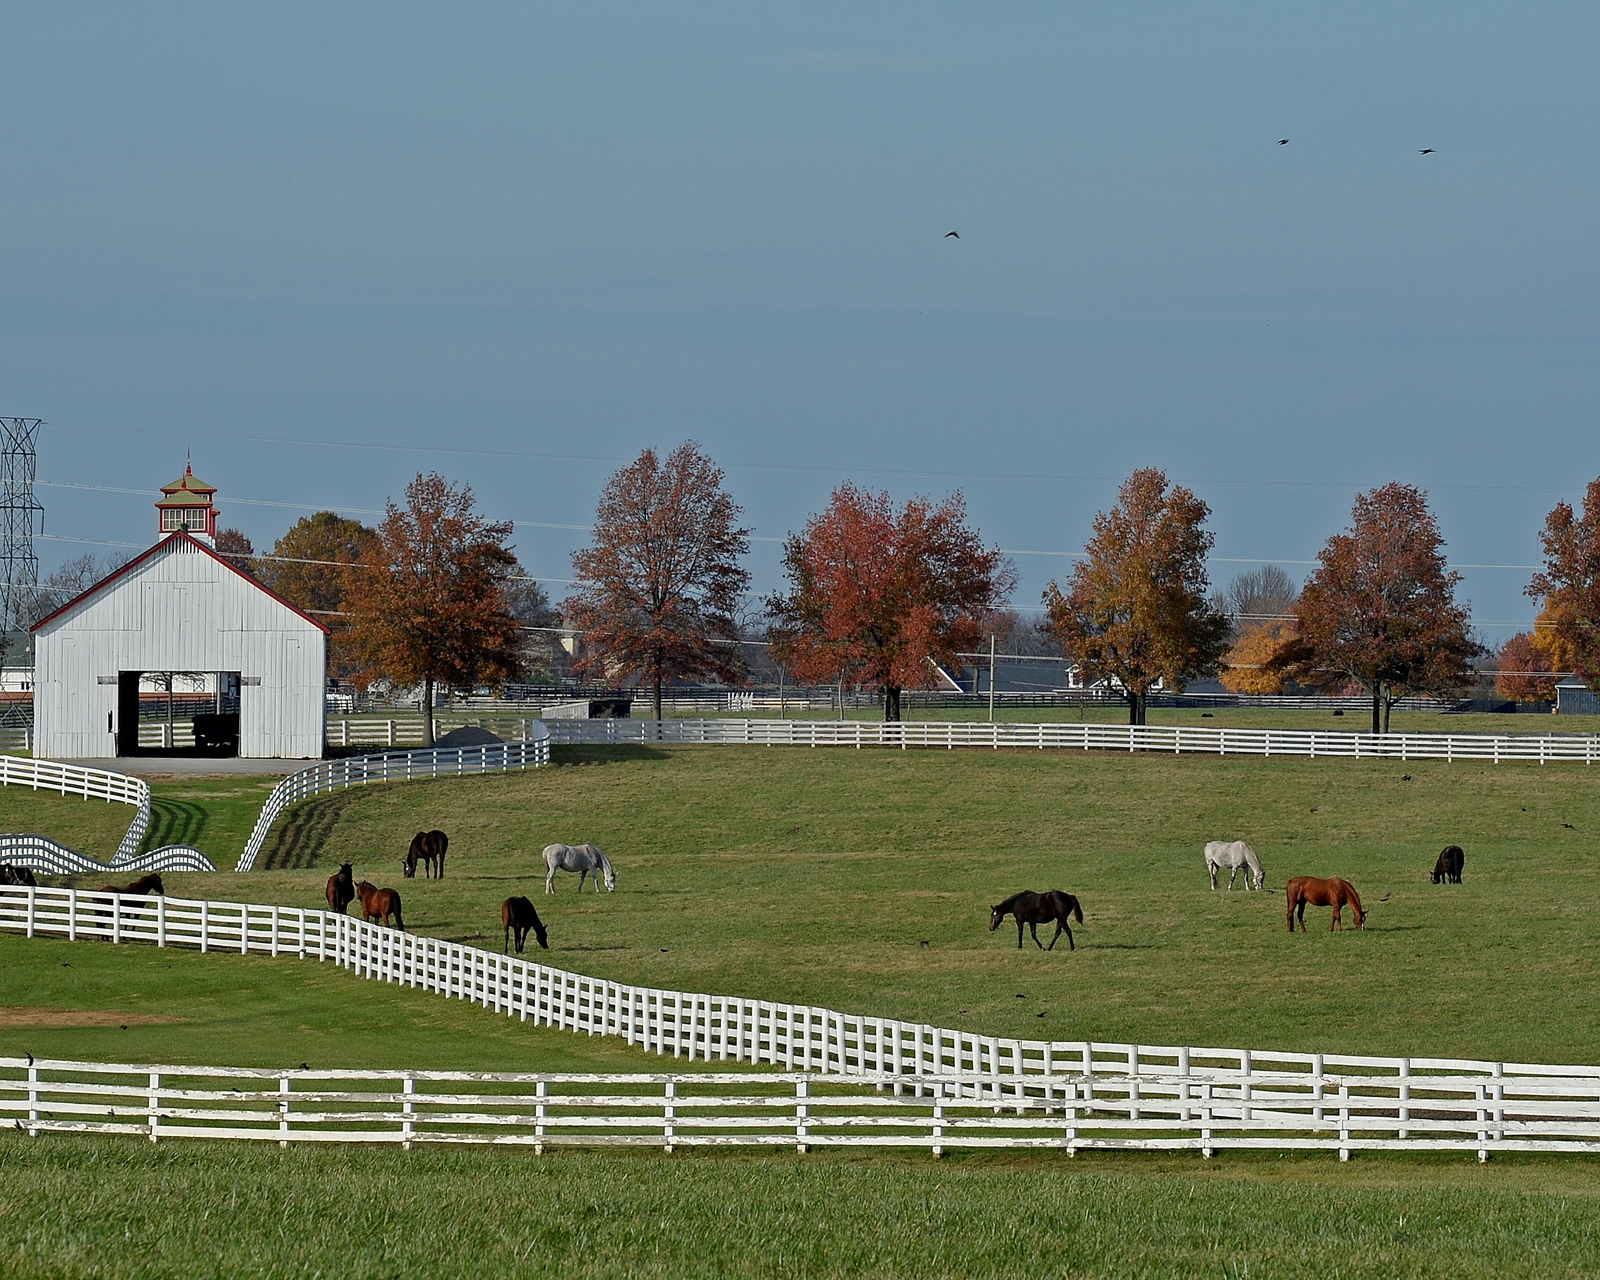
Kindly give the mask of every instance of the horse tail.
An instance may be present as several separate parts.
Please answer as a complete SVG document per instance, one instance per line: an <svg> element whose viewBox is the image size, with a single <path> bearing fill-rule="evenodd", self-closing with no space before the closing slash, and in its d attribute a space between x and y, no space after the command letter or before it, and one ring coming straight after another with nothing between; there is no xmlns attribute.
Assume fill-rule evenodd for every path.
<svg viewBox="0 0 1600 1280"><path fill-rule="evenodd" d="M1076 922L1082 924L1084 918L1079 900L1074 896L1068 896L1071 904L1071 915Z"/></svg>

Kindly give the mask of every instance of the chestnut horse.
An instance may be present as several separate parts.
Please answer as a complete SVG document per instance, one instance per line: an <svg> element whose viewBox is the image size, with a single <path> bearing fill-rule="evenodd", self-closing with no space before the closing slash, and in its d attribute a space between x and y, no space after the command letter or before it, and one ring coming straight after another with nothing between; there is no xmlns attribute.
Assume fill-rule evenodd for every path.
<svg viewBox="0 0 1600 1280"><path fill-rule="evenodd" d="M380 889L363 880L354 887L360 900L364 921L380 920L387 926L392 915L394 927L403 932L404 928L401 912L401 900L398 892L387 888Z"/></svg>
<svg viewBox="0 0 1600 1280"><path fill-rule="evenodd" d="M1294 932L1297 912L1301 931L1305 931L1304 913L1307 905L1331 906L1333 910L1330 926L1330 932L1337 928L1342 931L1342 908L1347 903L1352 907L1357 929L1364 929L1366 914L1354 887L1341 878L1320 878L1298 875L1286 885L1288 930Z"/></svg>
<svg viewBox="0 0 1600 1280"><path fill-rule="evenodd" d="M340 866L339 871L328 879L326 887L326 898L331 911L342 915L347 913L347 908L356 896L352 865L346 862Z"/></svg>
<svg viewBox="0 0 1600 1280"><path fill-rule="evenodd" d="M1082 925L1083 915L1079 901L1071 894L1057 890L1044 893L1026 891L1013 895L991 909L990 931L995 931L1006 914L1014 915L1018 930L1018 949L1022 949L1023 925L1028 926L1037 945L1044 949L1052 949L1062 932L1066 931L1071 951L1076 949L1068 922L1069 916ZM1058 926L1049 948L1044 948L1037 936L1036 923L1047 923L1053 920Z"/></svg>
<svg viewBox="0 0 1600 1280"><path fill-rule="evenodd" d="M515 946L518 953L522 953L527 934L530 930L534 933L541 948L548 950L547 931L532 902L527 897L518 896L508 898L502 902L502 920L506 937L503 947L503 953L509 950L512 934L515 933Z"/></svg>
<svg viewBox="0 0 1600 1280"><path fill-rule="evenodd" d="M425 877L433 875L435 871L435 860L437 860L437 877L442 879L445 856L448 846L448 837L444 831L435 829L427 832L419 832L414 836L403 863L403 873L406 878L414 878L418 861L425 863Z"/></svg>

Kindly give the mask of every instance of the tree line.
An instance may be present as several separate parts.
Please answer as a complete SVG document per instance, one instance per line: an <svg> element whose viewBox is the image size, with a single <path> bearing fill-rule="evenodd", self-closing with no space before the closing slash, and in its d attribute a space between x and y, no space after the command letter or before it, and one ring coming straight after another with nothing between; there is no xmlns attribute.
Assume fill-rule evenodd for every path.
<svg viewBox="0 0 1600 1280"><path fill-rule="evenodd" d="M575 587L555 608L511 547L512 525L479 515L471 488L420 472L375 528L325 510L299 520L263 555L236 529L218 533L217 551L285 599L330 626L329 673L363 688L378 680L420 689L431 742L433 689L569 676L610 685L638 682L658 719L672 681L747 682L764 665L806 684L874 690L889 721L900 719L904 691L937 688L944 672L962 672L985 637L1005 633L1009 650L1060 654L1088 681L1111 680L1127 694L1131 724L1143 724L1152 691L1176 691L1213 672L1238 692L1361 691L1371 699L1373 732L1387 732L1392 705L1409 694L1451 694L1474 683L1486 650L1473 636L1436 520L1420 488L1391 482L1356 497L1349 527L1329 538L1300 589L1275 565L1237 576L1220 595L1210 591L1208 504L1155 468L1138 469L1124 482L1111 509L1097 514L1082 557L1066 580L1046 585L1041 623L1025 624L1008 605L1018 580L1014 564L970 526L962 495L904 501L845 482L783 547L784 588L749 604L748 534L719 467L692 441L661 457L651 448L609 478L600 494L591 544L572 554ZM1600 479L1589 486L1581 515L1562 502L1549 514L1542 537L1546 565L1526 590L1543 604L1535 630L1512 638L1499 652L1502 697L1547 697L1560 671L1594 682L1600 666ZM40 617L115 568L84 556L59 568L40 588Z"/></svg>

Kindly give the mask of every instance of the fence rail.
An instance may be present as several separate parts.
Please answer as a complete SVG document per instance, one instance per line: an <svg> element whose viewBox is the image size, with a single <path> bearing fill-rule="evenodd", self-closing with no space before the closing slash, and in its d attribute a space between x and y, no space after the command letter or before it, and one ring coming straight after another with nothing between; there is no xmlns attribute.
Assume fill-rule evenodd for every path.
<svg viewBox="0 0 1600 1280"><path fill-rule="evenodd" d="M646 1052L706 1063L775 1066L788 1075L752 1077L749 1087L765 1099L792 1082L801 1106L830 1106L806 1079L886 1090L895 1101L854 1095L833 1132L823 1120L782 1140L814 1145L849 1138L938 1149L958 1145L1197 1149L1306 1147L1350 1152L1384 1148L1572 1152L1600 1152L1600 1067L1009 1039L800 1005L632 986L310 909L34 888L0 888L0 927L21 932L313 959L335 963L363 977L419 988L539 1025L621 1038ZM437 1131L406 1118L406 1099L418 1081L585 1082L565 1140L673 1143L679 1135L640 1109L670 1107L679 1082L686 1094L725 1080L714 1076L589 1077L452 1075L448 1073L225 1072L221 1069L34 1064L27 1089L41 1086L36 1071L149 1073L153 1084L123 1093L153 1094L173 1072L276 1080L279 1094L328 1079L399 1080L403 1087L346 1099L299 1096L311 1109L300 1130L260 1130L209 1114L207 1134L299 1140L538 1141L538 1094L513 1104L505 1132L489 1134L490 1119L463 1121L460 1112L443 1112ZM129 1116L40 1120L44 1105L29 1092L26 1127L44 1129L162 1123L179 1100L130 1105ZM739 1119L738 1107L778 1107L713 1093L706 1118L732 1117L722 1133L692 1135L704 1141L769 1141L772 1134ZM656 1082L664 1092L615 1097L596 1088L616 1080ZM482 1116L488 1104L448 1092L442 1103ZM0 1105L17 1106L15 1077L2 1077ZM610 1114L609 1125L578 1125L585 1116ZM287 1127L280 1110L256 1118ZM339 1105L319 1120L318 1101Z"/></svg>
<svg viewBox="0 0 1600 1280"><path fill-rule="evenodd" d="M1351 732L1170 726L1137 726L1076 723L893 722L836 720L712 719L608 720L553 720L546 722L554 744L687 744L827 747L1043 749L1184 754L1366 758L1595 763L1600 757L1600 735L1391 734L1377 735Z"/></svg>
<svg viewBox="0 0 1600 1280"><path fill-rule="evenodd" d="M109 865L116 868L133 867L151 818L151 792L148 783L137 777L45 759L0 755L0 785L52 791L60 794L135 806L135 814ZM60 850L78 860L93 861L44 837L33 835L0 836L0 860L48 872L66 873L51 862L52 850Z"/></svg>
<svg viewBox="0 0 1600 1280"><path fill-rule="evenodd" d="M263 806L236 869L240 871L251 871L271 829L286 808L305 798L378 782L389 782L514 770L548 764L550 738L540 722L532 722L529 740L460 748L445 748L372 754L324 762L288 776L274 788Z"/></svg>
<svg viewBox="0 0 1600 1280"><path fill-rule="evenodd" d="M801 1151L829 1147L997 1148L1196 1150L1208 1156L1227 1149L1323 1149L1347 1158L1356 1151L1407 1149L1474 1151L1484 1160L1497 1151L1600 1152L1600 1120L1591 1097L1573 1098L1570 1078L1502 1074L1490 1080L1443 1071L1396 1083L1357 1072L1266 1069L1234 1075L1144 1072L1124 1075L1064 1073L1013 1080L989 1074L956 1073L911 1084L887 1075L841 1083L802 1073L543 1074L418 1071L287 1071L0 1058L0 1119L33 1135L48 1132L114 1133L157 1140L180 1137L290 1142L461 1143L550 1146L793 1146Z"/></svg>

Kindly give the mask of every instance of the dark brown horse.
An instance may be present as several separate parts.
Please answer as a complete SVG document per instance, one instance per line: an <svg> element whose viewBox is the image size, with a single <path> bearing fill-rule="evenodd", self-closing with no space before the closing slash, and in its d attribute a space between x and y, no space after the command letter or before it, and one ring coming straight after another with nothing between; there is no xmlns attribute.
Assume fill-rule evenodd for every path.
<svg viewBox="0 0 1600 1280"><path fill-rule="evenodd" d="M440 829L426 832L418 832L413 839L403 863L403 870L405 878L414 878L418 861L426 865L426 877L433 876L437 860L437 877L442 879L445 856L448 846L448 836Z"/></svg>
<svg viewBox="0 0 1600 1280"><path fill-rule="evenodd" d="M1325 879L1299 875L1286 885L1288 930L1294 932L1297 912L1301 930L1305 931L1304 913L1307 905L1331 906L1333 910L1330 926L1330 932L1337 928L1342 931L1342 908L1347 903L1352 907L1357 929L1364 929L1366 914L1354 887L1339 877Z"/></svg>
<svg viewBox="0 0 1600 1280"><path fill-rule="evenodd" d="M387 888L380 889L365 881L361 881L354 887L360 900L363 919L368 922L379 920L386 925L393 919L394 927L403 932L404 928L401 912L401 900L398 892Z"/></svg>
<svg viewBox="0 0 1600 1280"><path fill-rule="evenodd" d="M32 870L26 867L16 866L9 864L0 864L0 886L37 886L37 880Z"/></svg>
<svg viewBox="0 0 1600 1280"><path fill-rule="evenodd" d="M991 909L990 931L995 931L1007 913L1014 916L1018 930L1018 949L1022 948L1023 926L1027 925L1036 944L1043 949L1052 949L1062 932L1066 933L1071 951L1076 948L1068 922L1069 917L1074 919L1081 925L1084 919L1080 904L1074 895L1056 890L1045 893L1023 892L1013 895ZM1057 930L1048 948L1044 948L1037 936L1037 923L1057 922Z"/></svg>
<svg viewBox="0 0 1600 1280"><path fill-rule="evenodd" d="M338 914L346 914L349 905L356 895L352 865L346 863L341 865L339 871L328 879L326 887L326 897L330 910Z"/></svg>
<svg viewBox="0 0 1600 1280"><path fill-rule="evenodd" d="M164 895L165 890L160 875L155 873L148 873L129 885L121 887L104 886L101 892L126 895Z"/></svg>
<svg viewBox="0 0 1600 1280"><path fill-rule="evenodd" d="M1431 882L1435 884L1448 882L1458 884L1462 883L1462 871L1464 864L1464 852L1459 846L1451 845L1442 849L1431 875Z"/></svg>
<svg viewBox="0 0 1600 1280"><path fill-rule="evenodd" d="M502 922L505 929L506 938L503 953L509 949L512 934L515 933L515 948L518 953L522 953L527 934L530 930L534 933L541 948L548 950L547 931L532 902L526 897L517 896L508 898L502 903Z"/></svg>

